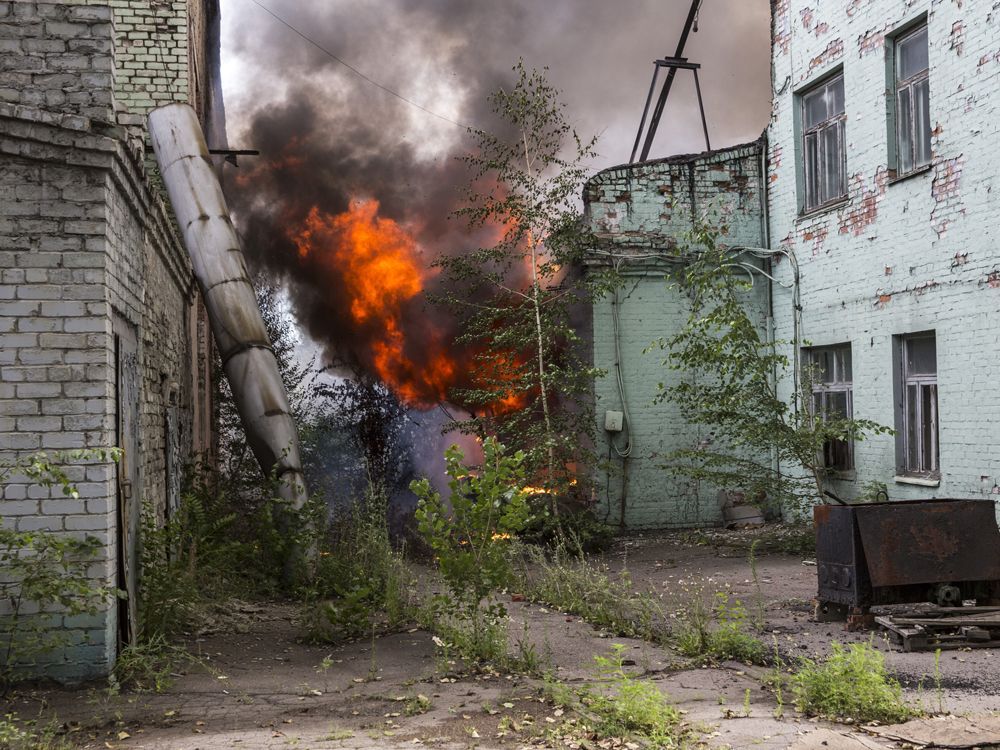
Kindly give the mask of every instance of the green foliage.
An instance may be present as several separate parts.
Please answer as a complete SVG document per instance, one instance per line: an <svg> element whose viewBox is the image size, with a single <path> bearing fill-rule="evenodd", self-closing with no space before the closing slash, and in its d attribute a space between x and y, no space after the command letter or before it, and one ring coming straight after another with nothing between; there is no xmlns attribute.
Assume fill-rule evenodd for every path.
<svg viewBox="0 0 1000 750"><path fill-rule="evenodd" d="M552 515L559 515L558 499L568 499L574 465L586 466L594 422L588 400L591 384L598 371L586 364L586 343L579 337L572 319L574 307L587 304L599 276L579 274L579 262L593 242L577 205L581 187L589 172L587 162L594 152L595 139L581 140L566 121L559 95L541 71L530 71L518 62L514 86L496 91L489 99L493 110L506 125L503 136L475 130L477 146L464 160L473 176L466 195L467 205L456 213L467 221L472 235L489 238L492 244L444 258L439 262L451 282L449 293L442 299L462 321L460 341L476 352L470 371L472 383L451 395L475 414L462 427L481 436L492 435L524 446L526 471L532 483L557 492L548 495Z"/></svg>
<svg viewBox="0 0 1000 750"><path fill-rule="evenodd" d="M800 348L802 341L770 342L763 337L764 321L752 319L747 306L754 275L761 272L758 259L731 251L719 241L725 230L700 219L692 231L673 277L673 283L690 301L690 313L684 327L675 335L656 343L670 354L665 363L678 375L662 386L658 398L675 403L687 423L705 425L710 434L699 447L676 450L669 455L667 469L724 489L742 488L749 497L767 498L795 508L814 504L821 495L824 475L823 448L828 441L856 441L892 430L873 421L817 414L799 405L800 394L809 397L810 372L798 373L780 348ZM779 397L777 384L791 375L794 397L791 403ZM776 471L772 460L776 458L781 470Z"/></svg>
<svg viewBox="0 0 1000 750"><path fill-rule="evenodd" d="M683 747L694 733L684 724L681 713L657 687L652 681L635 677L624 670L625 645L613 644L610 656L594 656L599 676L610 683L610 690L606 693L587 688L572 691L561 685L550 683L548 687L549 697L559 704L580 712L592 738L599 741L616 740L624 744L636 739L653 747L665 749ZM580 706L575 705L578 697Z"/></svg>
<svg viewBox="0 0 1000 750"><path fill-rule="evenodd" d="M395 629L415 615L414 589L415 579L401 552L396 550L391 543L386 518L387 500L380 486L373 486L337 528L328 533L319 553L317 568L307 599L312 602L307 610L306 619L310 637L315 640L336 642L361 637L379 629Z"/></svg>
<svg viewBox="0 0 1000 750"><path fill-rule="evenodd" d="M759 639L747 632L747 614L740 600L731 600L727 594L718 591L715 596L715 603L710 614L706 609L699 592L691 599L684 628L679 632L676 645L679 651L686 656L714 661L734 660L758 664L763 663L766 655L765 646ZM713 627L710 615L714 615L715 623Z"/></svg>
<svg viewBox="0 0 1000 750"><path fill-rule="evenodd" d="M35 720L23 720L15 713L6 713L0 720L0 750L70 750L73 746L66 738L60 735L59 727L54 721L42 726Z"/></svg>
<svg viewBox="0 0 1000 750"><path fill-rule="evenodd" d="M426 478L414 481L410 487L419 498L416 515L419 532L435 556L438 568L449 589L449 594L432 602L426 619L433 621L435 629L468 661L485 662L507 657L507 621L505 608L497 602L483 604L486 598L512 581L512 570L506 552L513 538L528 521L528 506L523 488L525 481L525 456L521 451L507 455L504 446L491 437L483 442L484 464L477 470L462 464L464 456L456 445L445 452L450 497L447 504Z"/></svg>
<svg viewBox="0 0 1000 750"><path fill-rule="evenodd" d="M660 642L666 639L668 632L660 603L650 594L636 591L627 570L613 576L605 565L592 562L581 556L573 556L558 548L550 557L536 547L522 547L522 591L527 598L580 616L592 625L619 636L637 637Z"/></svg>
<svg viewBox="0 0 1000 750"><path fill-rule="evenodd" d="M453 602L470 614L475 612L485 598L511 581L511 568L506 554L511 538L523 528L528 519L528 508L523 488L525 481L525 453L506 454L504 446L491 437L483 442L484 465L478 470L464 465L462 451L454 444L445 453L450 498L447 504L426 478L414 481L410 487L419 498L416 513L419 532L434 554L440 571L450 589Z"/></svg>
<svg viewBox="0 0 1000 750"><path fill-rule="evenodd" d="M919 714L919 710L903 700L901 684L887 675L883 655L869 643L850 644L847 648L838 643L833 643L831 656L821 662L806 660L791 680L792 693L798 710L808 714L833 719L849 718L857 722L877 721L887 723L901 722Z"/></svg>
<svg viewBox="0 0 1000 750"><path fill-rule="evenodd" d="M174 635L189 625L203 603L227 591L237 577L240 542L232 538L233 512L223 507L219 496L206 493L187 492L182 495L179 506L162 524L153 508L148 503L144 506L140 525L141 547L140 610L141 640L153 642L157 637Z"/></svg>
<svg viewBox="0 0 1000 750"><path fill-rule="evenodd" d="M0 600L4 605L0 615L0 695L5 694L16 679L46 654L68 644L68 637L57 627L61 617L97 613L113 593L103 580L92 578L88 571L105 543L93 536L78 537L46 531L17 531L0 526ZM0 467L0 484L14 480L47 488L58 488L65 497L78 498L78 493L65 468L73 464L117 461L121 453L116 448L52 453L38 452Z"/></svg>
<svg viewBox="0 0 1000 750"><path fill-rule="evenodd" d="M519 536L523 540L528 543L566 550L575 555L591 554L603 551L611 545L614 537L614 530L599 520L591 508L584 507L579 503L560 503L576 510L557 519L549 514L537 495L529 498L529 506L532 510L530 520Z"/></svg>
<svg viewBox="0 0 1000 750"><path fill-rule="evenodd" d="M156 634L129 645L120 652L116 660L114 669L109 679L110 693L116 694L122 689L160 693L165 691L172 684L178 663L190 660L191 656L183 649L170 643L164 635Z"/></svg>

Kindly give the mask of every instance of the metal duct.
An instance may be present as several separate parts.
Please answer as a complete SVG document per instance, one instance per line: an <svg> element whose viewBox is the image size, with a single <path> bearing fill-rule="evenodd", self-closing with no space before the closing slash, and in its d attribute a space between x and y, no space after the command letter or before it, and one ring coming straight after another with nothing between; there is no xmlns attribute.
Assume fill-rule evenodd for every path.
<svg viewBox="0 0 1000 750"><path fill-rule="evenodd" d="M247 271L244 257L194 109L186 103L172 103L150 111L147 123L157 161L200 287L226 375L251 448L266 476L274 470L280 481L279 495L297 510L305 504L306 493L297 434L286 393Z"/></svg>

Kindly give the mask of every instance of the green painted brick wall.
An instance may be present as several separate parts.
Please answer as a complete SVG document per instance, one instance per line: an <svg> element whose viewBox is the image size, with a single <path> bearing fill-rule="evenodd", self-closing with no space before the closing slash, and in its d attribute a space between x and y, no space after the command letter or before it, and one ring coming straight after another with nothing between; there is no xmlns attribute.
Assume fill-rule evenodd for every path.
<svg viewBox="0 0 1000 750"><path fill-rule="evenodd" d="M683 326L689 310L686 299L668 284L666 266L648 257L674 248L692 227L692 217L704 214L728 227L725 242L731 246L761 247L765 244L761 203L761 141L720 151L613 168L594 175L585 188L586 213L598 240L593 262L609 262L612 256L622 264L623 282L616 299L608 296L595 302L593 310L593 353L595 365L609 373L594 384L599 453L613 469L597 474L598 516L612 524L635 528L654 528L716 525L720 520L718 488L670 475L663 468L665 455L680 447L695 447L708 436L705 427L685 423L671 404L655 402L660 386L682 375L670 369L663 352L650 344L660 338L668 338ZM622 411L622 399L616 376L616 353L613 306L618 304L618 346L623 385L630 417L631 455L624 463L613 447L624 446L624 434L613 435L603 430L606 410ZM751 309L763 328L766 322L767 288L758 282L751 293Z"/></svg>

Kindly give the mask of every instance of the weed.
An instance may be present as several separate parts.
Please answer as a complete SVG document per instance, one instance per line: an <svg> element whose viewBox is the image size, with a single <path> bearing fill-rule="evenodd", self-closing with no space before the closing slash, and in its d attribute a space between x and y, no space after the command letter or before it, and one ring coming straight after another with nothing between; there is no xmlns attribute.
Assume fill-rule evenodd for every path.
<svg viewBox="0 0 1000 750"><path fill-rule="evenodd" d="M115 694L124 689L161 693L171 686L178 664L194 659L187 651L170 643L164 635L158 633L138 643L129 645L120 652L109 680L109 693Z"/></svg>
<svg viewBox="0 0 1000 750"><path fill-rule="evenodd" d="M608 681L610 690L606 693L587 688L574 691L559 683L548 681L546 685L546 696L558 705L573 709L582 716L587 730L598 741L607 740L630 741L634 739L658 748L675 748L683 746L693 733L683 722L681 713L657 687L652 681L631 676L624 668L624 645L614 644L609 656L595 656L598 676Z"/></svg>
<svg viewBox="0 0 1000 750"><path fill-rule="evenodd" d="M763 663L765 655L764 645L759 639L745 631L747 616L742 603L735 599L731 600L727 594L720 592L715 595L715 604L712 611L717 622L713 629L710 625L710 615L699 592L695 592L687 613L687 621L676 642L678 650L687 657L702 658L714 661L734 660L752 663Z"/></svg>
<svg viewBox="0 0 1000 750"><path fill-rule="evenodd" d="M744 692L743 707L743 715L746 717L750 717L751 713L751 691L748 687Z"/></svg>
<svg viewBox="0 0 1000 750"><path fill-rule="evenodd" d="M73 746L65 737L61 736L58 724L54 721L40 726L36 720L22 720L16 713L7 713L0 720L0 747L4 750L70 750Z"/></svg>
<svg viewBox="0 0 1000 750"><path fill-rule="evenodd" d="M663 641L668 634L660 603L649 593L636 593L627 570L613 576L606 566L567 553L559 548L549 557L539 548L525 546L518 548L521 560L523 594L530 599L579 616L594 626L623 637L639 637L655 641Z"/></svg>
<svg viewBox="0 0 1000 750"><path fill-rule="evenodd" d="M413 597L414 577L401 551L395 550L390 539L386 516L387 499L385 493L377 486L370 486L365 495L327 536L312 583L306 593L307 605L303 616L309 638L314 641L333 642L355 639L381 629L396 629L415 614Z"/></svg>
<svg viewBox="0 0 1000 750"><path fill-rule="evenodd" d="M833 719L850 718L859 722L899 722L919 714L919 710L904 701L900 684L886 673L883 655L869 643L850 644L847 648L838 643L832 643L832 652L828 658L820 662L807 659L790 681L797 708L807 714Z"/></svg>
<svg viewBox="0 0 1000 750"><path fill-rule="evenodd" d="M421 694L417 695L407 700L404 709L405 716L413 716L423 714L427 712L431 709L432 703L431 699L425 695Z"/></svg>

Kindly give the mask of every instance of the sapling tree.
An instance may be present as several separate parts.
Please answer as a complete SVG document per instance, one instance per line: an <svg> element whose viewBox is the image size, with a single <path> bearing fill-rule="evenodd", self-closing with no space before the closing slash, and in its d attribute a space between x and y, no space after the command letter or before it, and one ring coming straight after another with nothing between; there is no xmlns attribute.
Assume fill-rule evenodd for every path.
<svg viewBox="0 0 1000 750"><path fill-rule="evenodd" d="M778 385L789 378L792 365L782 349L801 346L802 342L774 342L762 337L762 328L747 311L754 272L752 261L725 247L719 240L724 230L701 218L690 234L671 281L690 301L690 314L679 332L656 343L669 354L665 362L676 374L668 385L661 384L658 399L676 404L687 423L702 426L711 437L698 446L674 451L669 455L667 469L727 489L743 488L752 499L768 498L796 508L811 504L821 498L828 472L823 460L824 446L831 441L856 441L891 430L873 421L841 414L819 413L779 396ZM802 404L812 403L808 396L815 374L806 366L798 383Z"/></svg>
<svg viewBox="0 0 1000 750"><path fill-rule="evenodd" d="M456 400L472 409L474 416L462 426L480 436L495 435L524 449L528 478L550 491L552 513L558 514L557 494L564 494L572 481L574 464L582 460L591 442L593 420L585 399L596 371L587 364L573 318L592 292L578 268L584 252L592 243L576 202L587 173L586 160L594 154L595 139L582 140L567 122L557 92L539 71L528 71L521 62L514 69L518 79L512 88L497 90L489 100L503 125L504 136L476 130L477 149L463 158L473 174L464 207L457 212L476 231L494 236L496 242L440 261L454 291L444 297L463 321L461 340L476 352L471 385L453 394Z"/></svg>
<svg viewBox="0 0 1000 750"><path fill-rule="evenodd" d="M411 482L411 488L418 498L416 517L419 532L434 554L441 573L451 592L449 604L454 615L472 624L473 642L478 647L484 625L484 615L495 621L507 614L501 604L488 605L484 612L484 600L510 581L512 573L507 551L511 537L523 529L529 518L525 485L525 454L520 451L509 453L493 437L483 441L483 464L479 467L468 467L463 462L464 456L458 447L453 445L445 453L449 498L443 499L426 478Z"/></svg>

